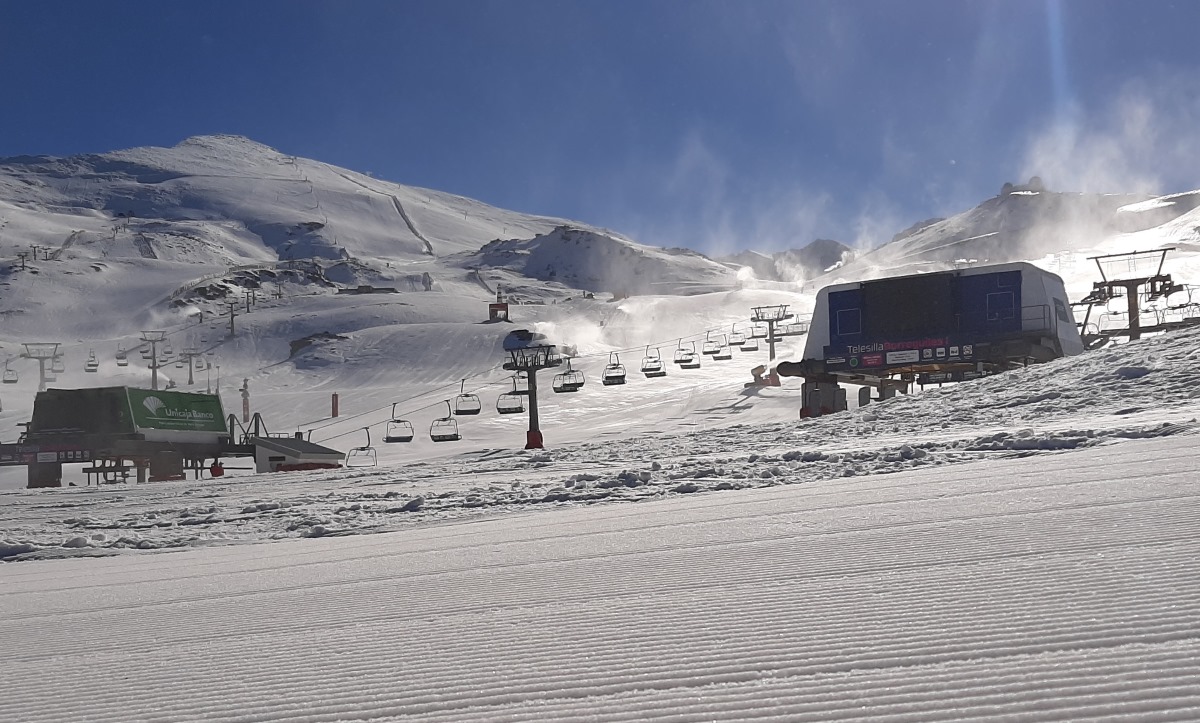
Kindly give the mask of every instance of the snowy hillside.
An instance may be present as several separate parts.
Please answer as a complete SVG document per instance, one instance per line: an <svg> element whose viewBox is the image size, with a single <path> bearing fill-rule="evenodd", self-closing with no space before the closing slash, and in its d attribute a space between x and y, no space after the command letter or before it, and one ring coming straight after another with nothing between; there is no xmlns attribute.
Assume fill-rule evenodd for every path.
<svg viewBox="0 0 1200 723"><path fill-rule="evenodd" d="M174 351L159 380L188 391L218 391L228 412L240 408L243 384L271 432L298 433L342 451L372 442L379 466L259 475L233 459L224 478L86 487L76 465L65 488L24 490L24 468L0 468L0 626L9 680L0 719L22 721L331 720L1191 720L1200 708L1197 479L1200 331L1182 331L802 422L798 379L773 388L747 387L751 369L770 364L765 346L682 370L672 356L745 329L752 306L787 303L802 320L823 283L1021 258L1062 274L1078 299L1098 276L1088 255L1174 247L1166 270L1187 284L1200 280L1200 192L1157 197L1081 196L1016 186L960 216L918 224L874 250L800 283L765 278L684 250L662 249L570 221L527 216L285 155L239 137L198 137L178 145L64 159L26 157L0 161L0 351L17 380L0 388L0 437L13 442L32 412L38 364L20 356L23 342L60 342L64 365L52 386L149 386L151 373L137 351L141 329L163 330ZM513 379L503 369L502 337L513 328L536 329L572 351L584 388L540 397L547 450L522 450L527 417L495 413ZM478 395L483 414L459 417L460 442L435 443L427 432L461 394ZM381 442L393 414L415 427L412 443ZM498 292L510 298L512 324L486 320ZM628 370L626 385L602 386L602 371L618 362ZM806 337L787 336L778 358L798 359ZM646 356L666 360L665 378L640 373Z"/></svg>

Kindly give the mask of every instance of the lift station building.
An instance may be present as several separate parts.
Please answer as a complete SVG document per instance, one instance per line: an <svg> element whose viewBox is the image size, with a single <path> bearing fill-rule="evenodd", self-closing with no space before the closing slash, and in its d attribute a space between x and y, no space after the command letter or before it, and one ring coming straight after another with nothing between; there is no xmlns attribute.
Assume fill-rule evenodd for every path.
<svg viewBox="0 0 1200 723"><path fill-rule="evenodd" d="M1027 263L1010 263L833 285L819 290L802 361L780 363L776 371L782 376L804 377L802 414L809 416L846 409L845 392L839 384L849 383L879 390L879 398L887 398L915 382L923 384L960 381L1082 352L1084 348L1061 277Z"/></svg>

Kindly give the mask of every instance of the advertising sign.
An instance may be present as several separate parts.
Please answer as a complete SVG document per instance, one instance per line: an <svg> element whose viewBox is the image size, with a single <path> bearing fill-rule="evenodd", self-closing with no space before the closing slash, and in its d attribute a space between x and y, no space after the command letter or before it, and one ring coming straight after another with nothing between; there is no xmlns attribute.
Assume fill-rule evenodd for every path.
<svg viewBox="0 0 1200 723"><path fill-rule="evenodd" d="M140 429L149 429L194 432L222 433L227 432L219 396L168 391L155 391L130 388L128 393L135 426Z"/></svg>

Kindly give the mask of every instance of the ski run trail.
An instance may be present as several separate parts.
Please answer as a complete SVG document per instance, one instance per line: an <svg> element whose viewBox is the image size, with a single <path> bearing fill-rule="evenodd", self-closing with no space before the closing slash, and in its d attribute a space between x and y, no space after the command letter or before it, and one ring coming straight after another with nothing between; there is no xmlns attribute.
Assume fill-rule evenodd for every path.
<svg viewBox="0 0 1200 723"><path fill-rule="evenodd" d="M566 444L544 451L476 450L385 467L130 486L4 492L0 509L7 564L0 566L0 631L7 671L0 721L638 721L779 720L1183 721L1200 719L1200 533L1197 332L1179 332L808 421L760 422Z"/></svg>

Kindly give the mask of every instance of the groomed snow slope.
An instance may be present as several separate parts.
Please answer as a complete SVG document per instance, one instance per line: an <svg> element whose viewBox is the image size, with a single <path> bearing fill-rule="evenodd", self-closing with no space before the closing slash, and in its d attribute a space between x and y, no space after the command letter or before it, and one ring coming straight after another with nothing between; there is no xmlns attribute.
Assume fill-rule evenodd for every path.
<svg viewBox="0 0 1200 723"><path fill-rule="evenodd" d="M27 721L583 721L588 720L987 721L1194 720L1200 713L1200 509L1194 485L1199 450L1192 436L1111 444L1088 450L785 486L666 498L637 505L580 506L416 528L388 534L197 550L176 554L18 564L1 567L6 679L0 719Z"/></svg>

